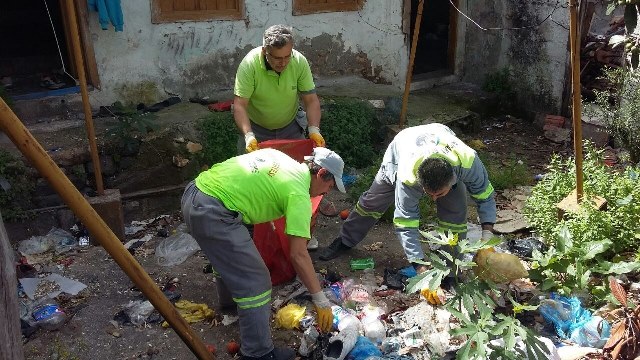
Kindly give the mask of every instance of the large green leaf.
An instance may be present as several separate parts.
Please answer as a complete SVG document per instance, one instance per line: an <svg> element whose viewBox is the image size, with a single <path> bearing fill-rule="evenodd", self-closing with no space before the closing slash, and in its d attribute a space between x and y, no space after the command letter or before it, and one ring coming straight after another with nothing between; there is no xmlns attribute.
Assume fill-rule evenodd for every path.
<svg viewBox="0 0 640 360"><path fill-rule="evenodd" d="M590 242L583 244L580 248L580 259L584 260L588 260L592 259L597 255L602 253L608 249L612 244L612 242L608 240L602 240L604 241Z"/></svg>
<svg viewBox="0 0 640 360"><path fill-rule="evenodd" d="M569 229L566 225L563 225L558 232L557 243L557 248L560 253L565 253L569 251L573 246L572 235Z"/></svg>
<svg viewBox="0 0 640 360"><path fill-rule="evenodd" d="M640 262L620 262L614 263L603 261L599 265L594 271L598 273L605 274L623 274L631 272L640 269Z"/></svg>

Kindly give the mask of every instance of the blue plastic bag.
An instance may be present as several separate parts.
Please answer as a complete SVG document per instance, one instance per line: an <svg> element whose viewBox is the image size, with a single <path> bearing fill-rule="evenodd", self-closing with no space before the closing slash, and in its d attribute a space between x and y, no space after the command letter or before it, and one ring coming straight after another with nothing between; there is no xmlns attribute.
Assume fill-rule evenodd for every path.
<svg viewBox="0 0 640 360"><path fill-rule="evenodd" d="M545 321L553 325L558 335L563 339L568 339L573 331L584 326L592 317L590 312L582 307L579 299L575 297L569 298L552 293L549 299L542 300L538 310L542 315Z"/></svg>
<svg viewBox="0 0 640 360"><path fill-rule="evenodd" d="M382 357L382 353L377 346L374 345L373 342L366 337L362 336L359 336L354 347L347 356L346 360L364 360L370 357Z"/></svg>

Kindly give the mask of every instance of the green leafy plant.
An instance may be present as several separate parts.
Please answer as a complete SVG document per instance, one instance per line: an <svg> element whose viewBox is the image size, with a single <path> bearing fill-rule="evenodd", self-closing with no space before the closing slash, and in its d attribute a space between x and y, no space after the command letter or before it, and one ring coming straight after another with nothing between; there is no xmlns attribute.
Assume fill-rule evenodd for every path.
<svg viewBox="0 0 640 360"><path fill-rule="evenodd" d="M636 0L610 0L605 13L608 15L612 14L617 7L622 6L624 7L624 13L625 35L615 35L610 38L610 43L614 48L621 44L626 44L625 49L628 53L631 66L635 69L638 68L640 61L640 37L637 32L638 20L638 10L640 6Z"/></svg>
<svg viewBox="0 0 640 360"><path fill-rule="evenodd" d="M457 234L447 233L440 233L436 236L426 232L420 232L429 243L450 248L452 253L460 254L456 258L446 251L440 249L428 255L429 262L417 262L425 264L431 264L432 268L410 279L407 289L409 293L416 292L422 289L437 289L446 276L455 275L456 282L453 286L456 295L445 303L445 308L460 321L460 326L451 330L451 336L464 336L466 341L456 354L456 359L489 359L517 359L526 357L541 359L547 358L546 347L536 336L534 332L523 326L515 316L519 312L536 309L538 307L518 303L509 295L513 311L513 315L496 314L496 304L489 294L493 292L499 295L499 290L492 284L471 275L469 270L476 265L473 261L464 260L464 254L475 254L478 250L493 247L502 241L497 237L472 243L466 239L458 241ZM493 339L502 339L505 345L501 346L490 344ZM524 351L516 346L518 336L524 342ZM464 282L457 282L457 278L466 277ZM491 349L490 355L487 349Z"/></svg>
<svg viewBox="0 0 640 360"><path fill-rule="evenodd" d="M28 178L25 165L17 158L5 150L0 149L0 211L4 219L8 221L24 220L28 218L28 214L26 210L30 209L32 206L31 200L33 191L35 187L35 182Z"/></svg>
<svg viewBox="0 0 640 360"><path fill-rule="evenodd" d="M499 111L511 111L516 109L516 94L514 85L511 74L508 68L503 68L495 72L489 73L486 77L483 86L483 90L495 94L497 98Z"/></svg>
<svg viewBox="0 0 640 360"><path fill-rule="evenodd" d="M376 144L380 142L378 132L380 125L371 104L358 99L346 98L326 99L323 109L321 126L323 135L329 148L337 152L343 159L347 167L362 168L372 165L379 156L379 152L375 148Z"/></svg>
<svg viewBox="0 0 640 360"><path fill-rule="evenodd" d="M541 281L543 290L554 290L567 295L572 292L584 290L596 295L595 289L601 285L601 280L605 274L624 274L640 268L640 263L629 261L637 250L640 243L640 184L638 180L639 168L630 167L621 172L613 171L602 163L602 152L596 149L589 142L585 147L583 166L584 178L584 200L578 211L566 214L563 219L559 219L556 205L575 188L575 163L572 158L564 159L557 155L552 157L547 174L534 188L525 206L524 215L535 230L547 243L549 250L544 253L534 252L534 267L530 273L531 280ZM599 195L607 200L608 207L606 211L598 210L591 203L590 198L594 195Z"/></svg>
<svg viewBox="0 0 640 360"><path fill-rule="evenodd" d="M116 117L117 123L107 131L107 135L116 137L126 153L136 153L142 136L157 129L157 125L153 121L157 116L152 113L141 113L132 107L125 107L119 102L115 102L112 107L114 113L118 114Z"/></svg>
<svg viewBox="0 0 640 360"><path fill-rule="evenodd" d="M623 147L629 151L631 161L636 164L640 161L640 122L637 120L640 119L640 72L636 71L630 71L621 68L605 70L605 78L612 86L612 92L605 90L600 91L596 90L595 107L591 106L585 105L585 114L594 116L599 119L602 119L607 129L613 136L615 140L620 141Z"/></svg>
<svg viewBox="0 0 640 360"><path fill-rule="evenodd" d="M201 140L203 147L203 151L199 153L202 157L202 161L205 165L210 166L214 164L228 159L234 156L238 155L237 143L238 139L238 132L234 121L233 116L230 112L211 112L200 120L197 127L201 134Z"/></svg>

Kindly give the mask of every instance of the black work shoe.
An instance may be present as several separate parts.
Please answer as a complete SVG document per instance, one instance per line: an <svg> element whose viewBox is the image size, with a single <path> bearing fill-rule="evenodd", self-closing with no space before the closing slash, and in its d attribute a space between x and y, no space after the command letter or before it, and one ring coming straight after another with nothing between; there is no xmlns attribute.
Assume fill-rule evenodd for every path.
<svg viewBox="0 0 640 360"><path fill-rule="evenodd" d="M341 237L337 237L329 246L322 250L322 252L319 257L320 260L326 261L335 259L352 248L342 243Z"/></svg>
<svg viewBox="0 0 640 360"><path fill-rule="evenodd" d="M296 354L294 350L286 347L275 347L272 351L262 356L258 357L241 356L241 360L293 360Z"/></svg>

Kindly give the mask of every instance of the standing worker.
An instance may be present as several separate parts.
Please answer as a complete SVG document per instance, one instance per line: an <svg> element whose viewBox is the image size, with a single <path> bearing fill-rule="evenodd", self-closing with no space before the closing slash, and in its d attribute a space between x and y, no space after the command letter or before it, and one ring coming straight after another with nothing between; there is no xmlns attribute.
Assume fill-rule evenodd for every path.
<svg viewBox="0 0 640 360"><path fill-rule="evenodd" d="M193 181L187 185L181 201L183 216L190 232L206 255L222 280L217 286L218 293L226 285L238 309L242 359L279 360L292 360L296 352L287 348L274 348L270 332L271 294L271 281L269 271L244 225L268 222L286 216L286 232L289 242L290 260L300 279L311 295L317 314L317 323L322 331L330 331L333 319L330 303L322 291L306 246L309 239L312 213L311 197L327 193L334 185L341 191L345 191L342 181L343 161L336 153L325 148L315 148L312 156L306 157L304 163L299 163L287 155L275 149L263 149L235 157L218 164L203 172Z"/></svg>
<svg viewBox="0 0 640 360"><path fill-rule="evenodd" d="M264 32L263 46L255 48L244 57L239 66L235 77L233 112L234 118L241 135L238 142L239 153L255 151L259 148L258 142L275 139L304 139L306 130L317 147L325 147L325 142L319 130L321 115L320 104L308 61L302 54L293 49L294 43L292 28L284 25L273 25ZM300 94L305 111L299 105L298 94Z"/></svg>
<svg viewBox="0 0 640 360"><path fill-rule="evenodd" d="M424 253L421 246L419 230L419 199L426 194L431 196L437 206L438 231L457 233L460 239L465 238L467 230L467 191L471 195L477 206L482 229L482 239L493 238L493 225L496 220L496 206L493 187L489 181L487 171L474 150L457 138L454 132L445 125L434 123L404 129L397 134L386 150L379 170L370 188L361 195L354 209L342 226L340 234L318 257L324 261L336 258L362 241L371 228L395 201L395 208L393 221L397 235L404 249L407 258L414 266L419 273L426 271L426 266L414 262L418 260L424 260Z"/></svg>

